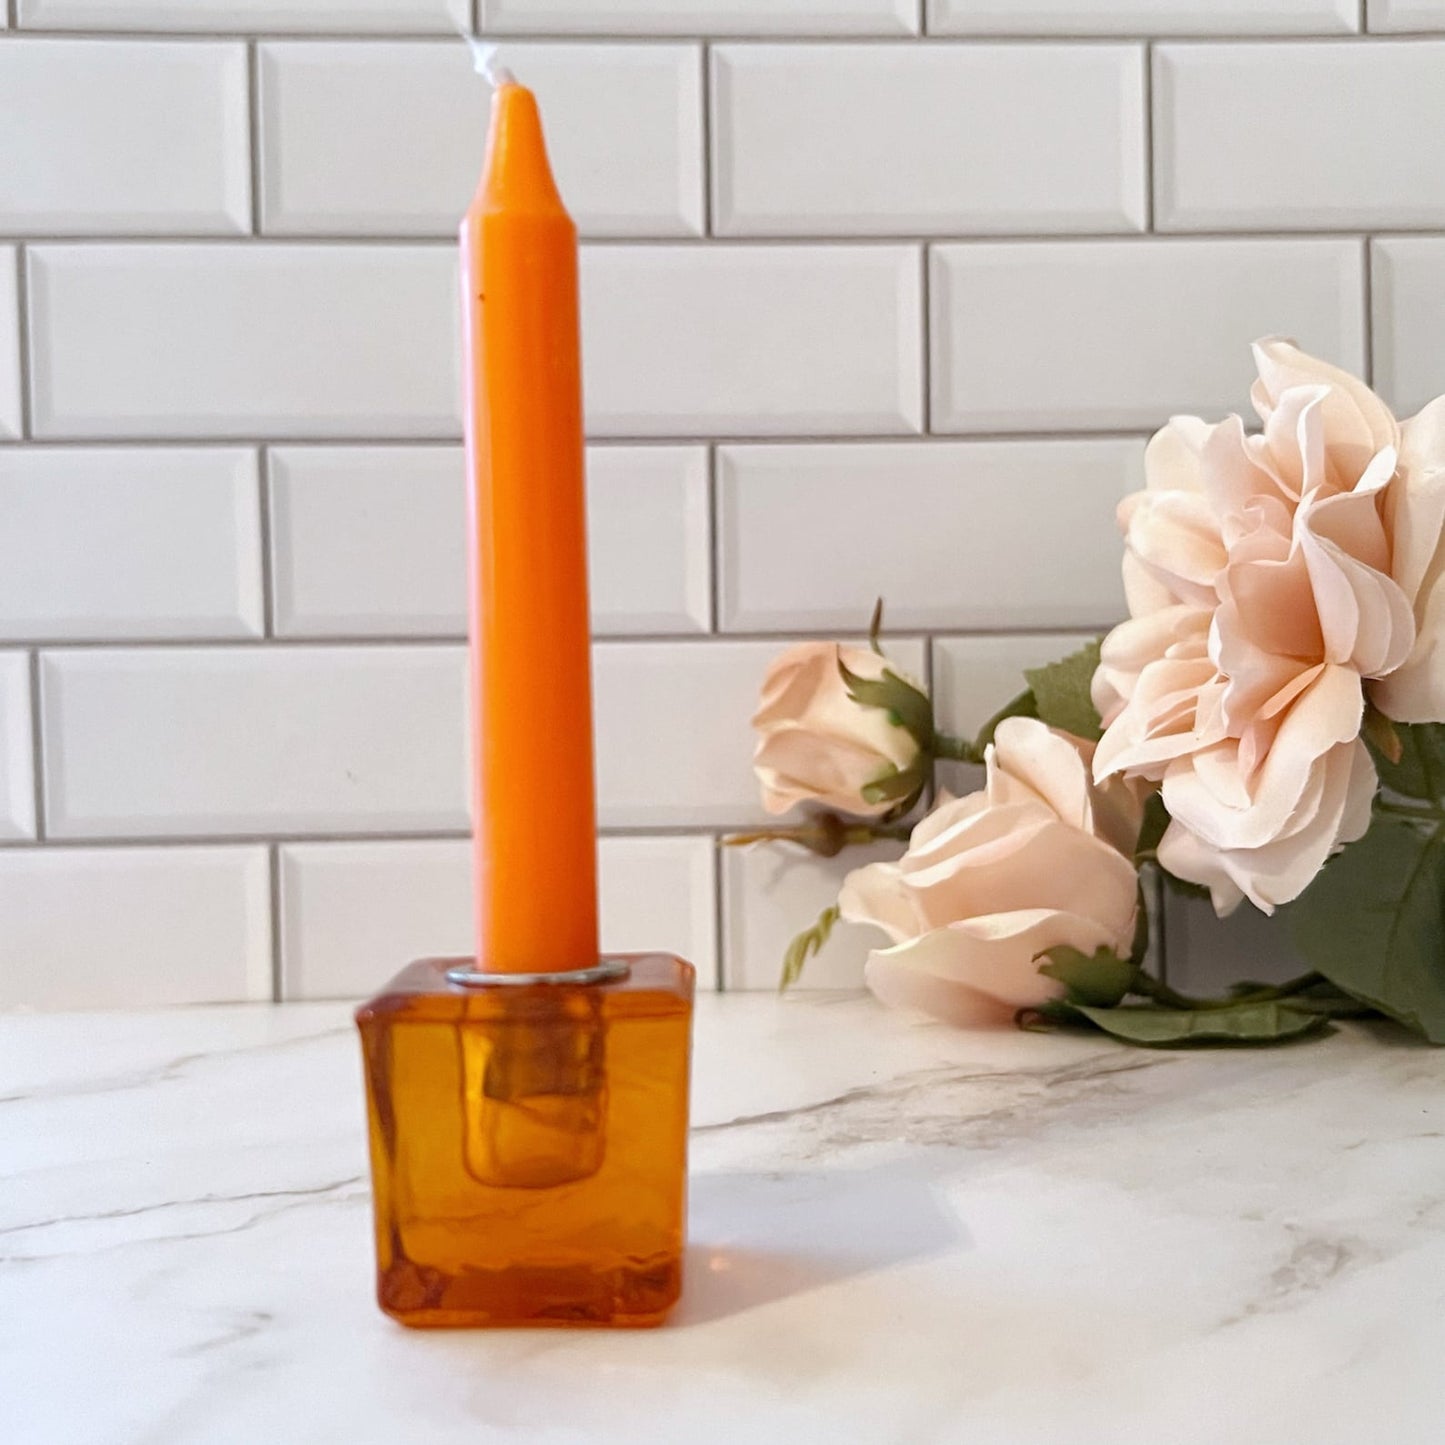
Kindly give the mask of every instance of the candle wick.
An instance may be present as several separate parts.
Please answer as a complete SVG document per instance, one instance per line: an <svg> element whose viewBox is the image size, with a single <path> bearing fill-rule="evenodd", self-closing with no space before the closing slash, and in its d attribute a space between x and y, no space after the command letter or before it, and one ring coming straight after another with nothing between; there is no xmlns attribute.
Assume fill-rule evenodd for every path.
<svg viewBox="0 0 1445 1445"><path fill-rule="evenodd" d="M462 31L462 37L468 44L471 50L474 69L494 88L516 84L515 76L508 68L494 64L500 46L477 35Z"/></svg>

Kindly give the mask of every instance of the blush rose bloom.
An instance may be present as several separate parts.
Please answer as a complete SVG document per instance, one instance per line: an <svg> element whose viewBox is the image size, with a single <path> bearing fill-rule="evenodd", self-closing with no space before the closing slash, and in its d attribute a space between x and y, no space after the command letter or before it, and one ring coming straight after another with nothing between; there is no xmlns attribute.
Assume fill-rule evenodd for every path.
<svg viewBox="0 0 1445 1445"><path fill-rule="evenodd" d="M897 673L884 658L871 651L815 641L793 646L774 660L764 677L759 708L752 720L758 736L753 761L767 812L777 815L799 802L815 802L839 811L863 817L882 816L894 805L890 802L868 803L862 796L863 787L909 769L921 752L914 737L881 708L860 704L850 696L839 670L839 660L857 677L877 681L886 668Z"/></svg>
<svg viewBox="0 0 1445 1445"><path fill-rule="evenodd" d="M1094 762L1098 780L1118 775L1159 784L1172 821L1158 851L1170 872L1210 888L1217 912L1228 913L1246 897L1265 912L1300 895L1332 853L1367 830L1378 777L1360 734L1367 700L1401 722L1445 719L1445 655L1438 650L1445 600L1439 593L1441 524L1445 519L1445 425L1439 402L1402 425L1364 383L1279 339L1256 344L1257 379L1251 397L1264 429L1250 436L1237 416L1213 426L1191 417L1176 418L1153 438L1146 452L1146 489L1122 502L1119 515L1126 539L1124 578L1130 618L1107 637L1092 692L1106 729Z"/></svg>
<svg viewBox="0 0 1445 1445"><path fill-rule="evenodd" d="M898 863L876 863L850 873L838 900L843 919L876 925L890 937L893 946L872 952L865 969L867 987L886 1005L915 1007L952 1024L973 1025L1007 1023L1020 1008L1036 1006L1063 994L1063 985L1037 972L1041 952L1065 944L1091 954L1102 946L1127 957L1134 937L1139 890L1132 854L1142 819L1137 793L1118 781L1096 786L1090 774L1091 746L1032 719L1014 718L1001 723L986 756L986 785L980 793L943 802L915 828L907 851Z"/></svg>

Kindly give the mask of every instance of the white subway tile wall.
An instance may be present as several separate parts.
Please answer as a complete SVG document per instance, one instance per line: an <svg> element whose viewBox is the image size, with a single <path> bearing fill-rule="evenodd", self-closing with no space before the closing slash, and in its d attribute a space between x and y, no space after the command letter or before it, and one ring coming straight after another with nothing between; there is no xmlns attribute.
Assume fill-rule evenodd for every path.
<svg viewBox="0 0 1445 1445"><path fill-rule="evenodd" d="M985 35L989 34L1151 37L1181 35L1235 36L1351 33L1359 30L1360 0L927 0L929 34ZM1370 5L1388 4L1391 0L1369 0Z"/></svg>
<svg viewBox="0 0 1445 1445"><path fill-rule="evenodd" d="M1445 237L1408 237L1383 238L1371 244L1375 345L1375 375L1383 394L1393 399L1403 414L1413 412L1445 390Z"/></svg>
<svg viewBox="0 0 1445 1445"><path fill-rule="evenodd" d="M886 599L885 623L891 628L1011 628L1044 625L1105 627L1120 616L1124 607L1114 514L1119 499L1143 484L1143 442L1134 439L1081 438L1018 441L725 446L718 453L721 621L726 631L769 631L794 625L833 632L853 626L880 595ZM1040 536L1036 518L1048 511L1049 528ZM891 513L887 525L880 525L880 501Z"/></svg>
<svg viewBox="0 0 1445 1445"><path fill-rule="evenodd" d="M263 194L260 225L266 234L311 234L452 236L477 183L478 138L485 134L490 96L459 44L297 41L265 44L259 47ZM704 226L701 53L696 46L535 44L508 46L508 62L537 93L556 156L556 179L584 236L699 235Z"/></svg>
<svg viewBox="0 0 1445 1445"><path fill-rule="evenodd" d="M472 854L468 840L288 844L280 849L281 978L288 997L313 999L355 996L371 991L413 957L466 954L474 939ZM613 952L670 951L695 963L702 988L716 986L715 877L712 839L697 837L610 837L600 841L599 860L602 947Z"/></svg>
<svg viewBox="0 0 1445 1445"><path fill-rule="evenodd" d="M24 234L243 233L249 229L251 204L248 147L247 51L241 42L32 39L0 49L0 209L8 229Z"/></svg>
<svg viewBox="0 0 1445 1445"><path fill-rule="evenodd" d="M375 988L413 955L467 950L471 937L464 673L465 519L453 234L479 170L488 98L453 30L482 26L541 97L558 175L581 229L604 947L689 955L707 987L772 988L781 950L866 855L719 847L727 832L761 822L747 723L767 661L798 637L856 638L881 594L888 652L934 692L947 727L972 730L1020 687L1019 671L1072 649L1121 613L1114 503L1140 481L1143 441L1171 412L1244 408L1254 336L1277 331L1366 374L1406 412L1445 390L1445 11L1440 0L145 0L12 0L0 6L0 1007L355 996ZM1162 937L1175 981L1199 987L1292 964L1281 926L1250 918L1216 931L1196 906L1171 903ZM806 975L813 986L857 985L872 934L844 927Z"/></svg>
<svg viewBox="0 0 1445 1445"><path fill-rule="evenodd" d="M24 652L0 651L0 839L34 839L36 828L34 762L32 721L31 661Z"/></svg>
<svg viewBox="0 0 1445 1445"><path fill-rule="evenodd" d="M264 630L261 503L256 452L248 448L55 447L37 446L0 455L0 637L9 642L261 637Z"/></svg>
<svg viewBox="0 0 1445 1445"><path fill-rule="evenodd" d="M1445 226L1445 178L1433 146L1418 141L1445 130L1445 40L1386 45L1362 39L1354 42L1310 41L1286 44L1167 44L1155 50L1155 219L1160 230L1293 231Z"/></svg>
<svg viewBox="0 0 1445 1445"><path fill-rule="evenodd" d="M16 261L20 254L16 249L0 244L0 440L18 439L23 435L22 408L21 350L17 264L23 265L23 261Z"/></svg>
<svg viewBox="0 0 1445 1445"><path fill-rule="evenodd" d="M387 445L276 447L269 454L275 632L279 637L464 637L465 631L466 514L464 465L460 446ZM588 456L590 571L594 627L600 635L707 633L711 599L708 455L705 446L591 447ZM0 573L0 619L3 624L4 575ZM7 552L0 534L0 566Z"/></svg>
<svg viewBox="0 0 1445 1445"><path fill-rule="evenodd" d="M1382 33L1445 32L1445 0L1366 0L1369 30Z"/></svg>
<svg viewBox="0 0 1445 1445"><path fill-rule="evenodd" d="M718 46L713 52L714 134L718 147L713 221L722 235L817 235L1139 231L1144 225L1143 51L1137 46L939 44L927 46L834 44Z"/></svg>

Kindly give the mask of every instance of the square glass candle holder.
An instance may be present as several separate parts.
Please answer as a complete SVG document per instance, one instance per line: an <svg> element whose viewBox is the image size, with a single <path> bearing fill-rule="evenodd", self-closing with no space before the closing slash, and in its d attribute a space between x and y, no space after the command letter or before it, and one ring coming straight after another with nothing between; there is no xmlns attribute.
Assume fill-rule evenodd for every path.
<svg viewBox="0 0 1445 1445"><path fill-rule="evenodd" d="M421 1327L536 1325L646 1326L660 1323L680 1294L685 1230L688 1095L694 969L665 954L616 957L562 982L527 983L474 974L469 959L427 959L412 964L356 1013L365 1064L380 1308L406 1325Z"/></svg>

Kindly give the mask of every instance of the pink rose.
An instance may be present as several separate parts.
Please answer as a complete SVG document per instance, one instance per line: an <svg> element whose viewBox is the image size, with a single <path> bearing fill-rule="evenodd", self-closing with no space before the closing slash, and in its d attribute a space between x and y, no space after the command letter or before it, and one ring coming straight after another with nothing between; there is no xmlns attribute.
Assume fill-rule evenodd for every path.
<svg viewBox="0 0 1445 1445"><path fill-rule="evenodd" d="M1445 459L1436 436L1445 429L1430 410L1402 427L1364 383L1278 339L1254 347L1259 376L1251 395L1264 431L1248 436L1238 416L1211 427L1197 418L1178 417L1153 438L1146 454L1146 489L1121 503L1129 618L1106 639L1093 694L1107 728L1094 760L1097 778L1120 775L1159 783L1172 822L1159 848L1160 862L1174 874L1210 887L1217 911L1227 913L1246 896L1266 913L1302 892L1332 852L1367 829L1377 774L1360 734L1367 697L1395 717L1445 716L1445 662L1417 631L1417 614L1438 631L1433 584L1445 499Z"/></svg>
<svg viewBox="0 0 1445 1445"><path fill-rule="evenodd" d="M914 736L883 708L860 704L850 696L839 669L840 660L856 677L877 681L890 664L872 651L819 642L797 644L776 658L765 674L759 708L752 720L758 738L753 759L767 812L779 815L798 802L813 802L858 816L880 816L895 806L892 801L867 802L862 789L909 771L919 760L920 747Z"/></svg>
<svg viewBox="0 0 1445 1445"><path fill-rule="evenodd" d="M969 1025L1007 1022L1017 1010L1060 996L1063 987L1038 972L1038 955L1054 946L1070 945L1090 954L1102 946L1127 957L1135 930L1138 888L1131 856L1140 829L1140 806L1133 791L1118 782L1097 786L1090 775L1091 746L1032 719L1014 718L1001 723L987 755L985 790L941 803L916 829L900 862L871 864L848 875L838 902L843 919L879 926L894 945L871 953L864 976L870 989L888 1005L916 1007L950 1023Z"/></svg>

